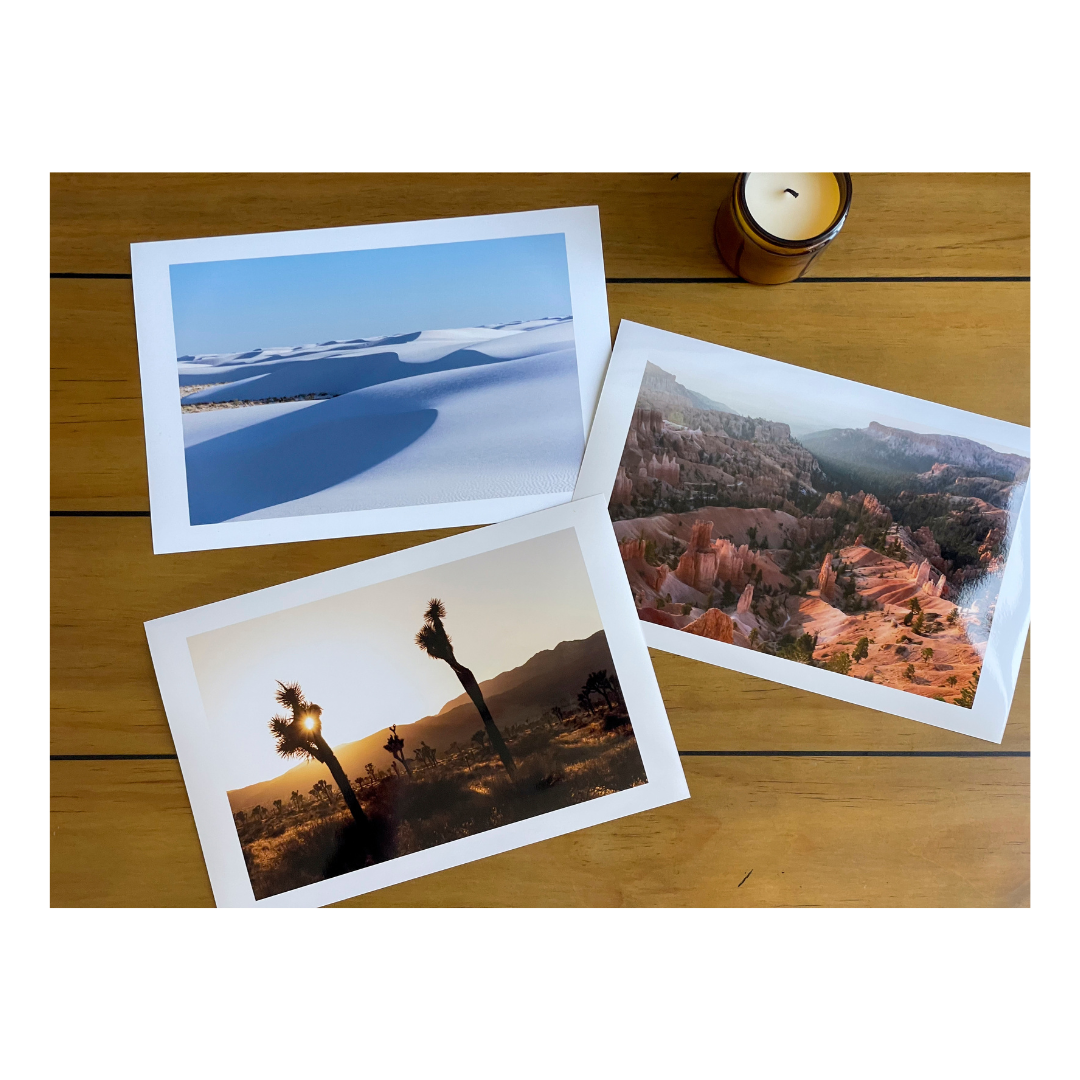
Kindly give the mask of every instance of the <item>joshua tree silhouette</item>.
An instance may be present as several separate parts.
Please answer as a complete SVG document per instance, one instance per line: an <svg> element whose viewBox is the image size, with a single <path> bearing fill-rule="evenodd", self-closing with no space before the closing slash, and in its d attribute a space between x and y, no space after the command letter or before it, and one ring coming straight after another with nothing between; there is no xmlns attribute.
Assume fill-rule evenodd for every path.
<svg viewBox="0 0 1080 1080"><path fill-rule="evenodd" d="M319 779L309 792L318 801L324 801L328 804L332 804L332 789L324 779Z"/></svg>
<svg viewBox="0 0 1080 1080"><path fill-rule="evenodd" d="M404 755L404 740L396 733L396 725L392 725L389 729L390 734L384 748L396 761L400 761L405 768L407 775L411 775L411 769Z"/></svg>
<svg viewBox="0 0 1080 1080"><path fill-rule="evenodd" d="M613 688L606 670L590 672L583 688L587 693L597 692L604 698L606 706L610 709L612 703L609 693Z"/></svg>
<svg viewBox="0 0 1080 1080"><path fill-rule="evenodd" d="M431 658L444 661L450 666L480 714L486 733L512 779L516 774L515 764L508 748L490 713L473 673L457 661L450 638L445 629L442 621L446 616L446 610L440 599L431 599L425 614L425 624L415 637L416 644Z"/></svg>
<svg viewBox="0 0 1080 1080"><path fill-rule="evenodd" d="M321 733L321 707L306 700L298 683L282 683L278 681L279 690L275 692L276 701L289 711L289 716L274 715L269 723L269 728L275 739L277 753L284 758L307 757L325 764L329 770L359 827L363 843L374 857L375 846L370 822L363 810L337 758Z"/></svg>

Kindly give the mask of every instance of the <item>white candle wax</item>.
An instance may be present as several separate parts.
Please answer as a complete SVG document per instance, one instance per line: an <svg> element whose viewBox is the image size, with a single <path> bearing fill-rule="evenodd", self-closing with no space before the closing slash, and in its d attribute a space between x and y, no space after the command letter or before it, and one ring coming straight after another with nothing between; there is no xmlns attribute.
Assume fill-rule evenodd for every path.
<svg viewBox="0 0 1080 1080"><path fill-rule="evenodd" d="M835 175L831 173L753 173L747 173L744 193L747 208L751 216L763 230L781 239L796 241L810 239L826 231L832 224L840 208L840 190Z"/></svg>

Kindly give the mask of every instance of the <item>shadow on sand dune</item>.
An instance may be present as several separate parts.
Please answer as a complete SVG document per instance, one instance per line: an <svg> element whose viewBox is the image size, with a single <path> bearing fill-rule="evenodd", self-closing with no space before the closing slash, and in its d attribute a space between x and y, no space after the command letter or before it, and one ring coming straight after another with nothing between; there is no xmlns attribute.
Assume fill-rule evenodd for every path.
<svg viewBox="0 0 1080 1080"><path fill-rule="evenodd" d="M414 442L430 428L439 414L432 408L400 413L357 416L345 398L338 398L188 447L186 457L190 525L200 525L220 522L325 490L381 463Z"/></svg>

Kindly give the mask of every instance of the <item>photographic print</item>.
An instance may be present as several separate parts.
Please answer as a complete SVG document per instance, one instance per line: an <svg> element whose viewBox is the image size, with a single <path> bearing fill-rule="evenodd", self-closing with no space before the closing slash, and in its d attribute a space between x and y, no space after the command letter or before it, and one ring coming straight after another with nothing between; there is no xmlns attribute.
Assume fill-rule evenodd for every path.
<svg viewBox="0 0 1080 1080"><path fill-rule="evenodd" d="M595 207L483 218L132 246L156 550L171 550L498 520L570 499L607 351L602 257Z"/></svg>
<svg viewBox="0 0 1080 1080"><path fill-rule="evenodd" d="M624 322L611 364L617 390L608 413L607 389L597 424L597 461L582 469L594 485L608 475L609 510L638 614L650 643L999 741L1026 629L1025 582L1005 582L1011 561L1023 578L1020 531L1030 466L1025 429ZM740 654L754 658L749 664L731 661Z"/></svg>
<svg viewBox="0 0 1080 1080"><path fill-rule="evenodd" d="M685 784L619 564L602 499L593 499L149 624L148 634L188 786L201 836L211 832L232 856L220 870L207 855L218 903L323 903L685 795ZM188 680L185 704L170 692L170 672ZM198 791L205 789L210 810L203 812Z"/></svg>

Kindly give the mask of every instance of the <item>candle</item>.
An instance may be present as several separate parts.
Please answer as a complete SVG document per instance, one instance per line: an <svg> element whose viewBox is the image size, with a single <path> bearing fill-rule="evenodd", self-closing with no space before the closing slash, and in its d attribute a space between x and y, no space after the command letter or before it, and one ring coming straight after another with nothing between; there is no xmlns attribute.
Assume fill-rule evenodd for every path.
<svg viewBox="0 0 1080 1080"><path fill-rule="evenodd" d="M736 178L731 198L718 212L714 232L719 251L725 263L744 280L761 284L776 284L797 279L841 229L850 206L851 184L849 173L743 173Z"/></svg>

